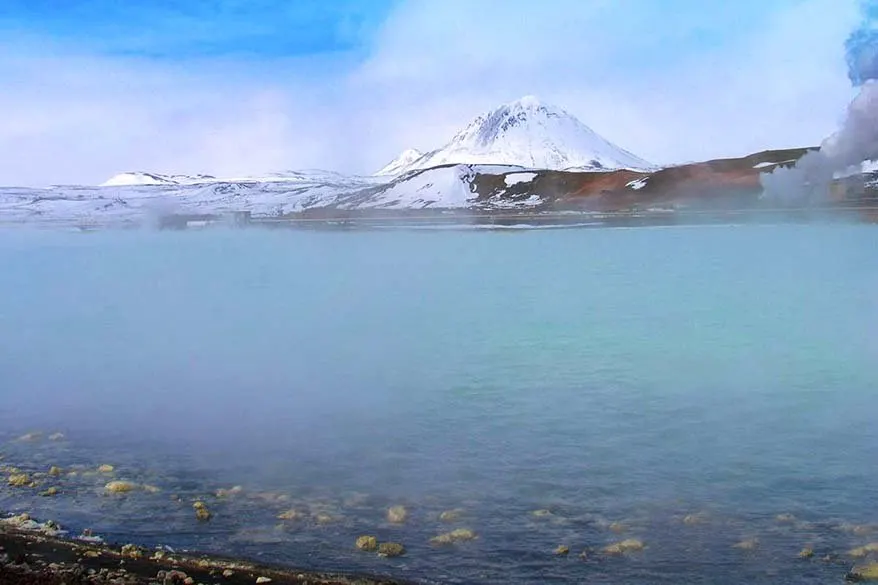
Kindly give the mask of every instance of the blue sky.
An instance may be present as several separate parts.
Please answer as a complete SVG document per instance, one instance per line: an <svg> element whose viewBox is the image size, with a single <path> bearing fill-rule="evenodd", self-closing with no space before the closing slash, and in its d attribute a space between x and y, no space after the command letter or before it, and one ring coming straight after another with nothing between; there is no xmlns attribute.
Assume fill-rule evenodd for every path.
<svg viewBox="0 0 878 585"><path fill-rule="evenodd" d="M360 47L363 41L385 18L393 5L393 0L249 0L147 0L140 2L125 2L118 0L5 0L2 21L7 30L43 35L111 54L137 54L151 57L180 59L217 55L245 55L267 57L314 54L355 50Z"/></svg>
<svg viewBox="0 0 878 585"><path fill-rule="evenodd" d="M0 108L16 114L0 128L0 151L13 153L0 161L1 184L95 183L119 171L144 169L159 172L253 173L291 168L323 167L348 172L371 172L406 147L437 148L475 114L529 93L567 109L609 139L646 158L660 163L739 155L764 148L816 144L835 128L852 93L845 65L844 40L862 19L856 0L540 0L231 0L123 2L116 0L5 0L0 15Z"/></svg>

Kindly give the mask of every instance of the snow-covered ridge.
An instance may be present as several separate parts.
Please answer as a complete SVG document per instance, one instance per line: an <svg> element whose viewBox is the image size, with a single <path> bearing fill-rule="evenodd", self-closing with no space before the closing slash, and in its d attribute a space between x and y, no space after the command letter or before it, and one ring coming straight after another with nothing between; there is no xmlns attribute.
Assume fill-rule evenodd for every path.
<svg viewBox="0 0 878 585"><path fill-rule="evenodd" d="M157 185L169 185L196 184L200 182L207 182L216 181L215 177L207 175L167 175L155 173L143 172L123 172L112 177L99 186L104 187Z"/></svg>
<svg viewBox="0 0 878 585"><path fill-rule="evenodd" d="M375 176L395 176L400 174L417 160L424 154L416 149L406 149L396 158L376 173Z"/></svg>
<svg viewBox="0 0 878 585"><path fill-rule="evenodd" d="M147 172L127 172L116 175L98 186L103 187L148 186L174 186L203 185L221 183L254 183L299 182L310 183L321 182L361 182L378 183L388 180L377 177L364 177L348 176L337 172L313 169L297 171L286 171L256 176L243 176L217 177L209 175L170 175Z"/></svg>
<svg viewBox="0 0 878 585"><path fill-rule="evenodd" d="M445 145L406 164L401 157L378 172L387 175L391 170L397 174L449 164L484 164L515 165L530 169L597 171L620 169L644 170L652 169L653 165L603 138L563 109L544 103L534 96L526 96L477 117Z"/></svg>

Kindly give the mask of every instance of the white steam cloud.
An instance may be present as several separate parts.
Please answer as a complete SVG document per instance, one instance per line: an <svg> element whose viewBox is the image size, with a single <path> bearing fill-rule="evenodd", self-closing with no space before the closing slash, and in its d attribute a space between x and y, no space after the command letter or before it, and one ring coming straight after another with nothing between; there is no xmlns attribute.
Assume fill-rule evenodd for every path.
<svg viewBox="0 0 878 585"><path fill-rule="evenodd" d="M828 197L832 182L839 173L845 173L861 166L864 161L878 160L878 1L870 0L862 3L864 22L849 38L845 45L849 70L848 75L854 86L861 86L860 92L849 105L845 118L839 130L824 140L819 150L807 152L793 168L778 168L761 176L761 182L767 198L781 202L803 203L824 200Z"/></svg>

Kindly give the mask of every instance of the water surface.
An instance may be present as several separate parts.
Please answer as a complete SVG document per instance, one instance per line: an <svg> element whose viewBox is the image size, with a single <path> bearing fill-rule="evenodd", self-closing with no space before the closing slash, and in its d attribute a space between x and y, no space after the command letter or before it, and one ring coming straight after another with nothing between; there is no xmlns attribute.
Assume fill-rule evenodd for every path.
<svg viewBox="0 0 878 585"><path fill-rule="evenodd" d="M355 232L245 231L68 233L20 231L0 233L0 448L9 462L34 472L56 464L80 473L43 482L63 488L57 498L38 498L36 490L0 487L0 508L56 518L73 530L90 527L114 540L236 554L302 567L385 573L411 579L469 583L604 582L611 583L821 583L842 578L851 561L823 562L821 558L878 539L875 507L878 393L878 229L869 226L807 225L493 232ZM360 533L405 543L410 552L402 559L383 559L351 549ZM161 487L161 492L107 498L101 487L113 477ZM446 548L431 547L428 538L460 526L476 530L478 540ZM598 550L624 538L642 539L647 550L617 559ZM203 497L215 514L210 524L195 523L190 502ZM409 508L409 520L399 527L384 520L386 508L397 503ZM65 433L64 441L12 442L33 430ZM462 509L458 522L439 522L442 510ZM113 476L89 474L102 462L116 465ZM216 489L243 486L237 497L215 498ZM303 520L282 522L275 516L294 507ZM759 539L756 551L732 548L746 539ZM819 553L810 561L795 556L806 545ZM560 543L572 547L567 559L551 555Z"/></svg>

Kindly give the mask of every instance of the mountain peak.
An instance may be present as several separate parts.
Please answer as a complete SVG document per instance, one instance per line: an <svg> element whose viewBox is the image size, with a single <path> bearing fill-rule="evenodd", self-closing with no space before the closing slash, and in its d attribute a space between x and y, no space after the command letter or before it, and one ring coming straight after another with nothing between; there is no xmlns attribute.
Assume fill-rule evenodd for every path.
<svg viewBox="0 0 878 585"><path fill-rule="evenodd" d="M381 174L400 174L404 172L450 164L478 164L511 165L537 169L563 170L568 169L585 170L642 169L651 168L651 164L606 140L565 110L549 104L532 95L513 100L475 118L444 146L404 164L398 159L380 171Z"/></svg>
<svg viewBox="0 0 878 585"><path fill-rule="evenodd" d="M536 109L544 105L537 96L531 95L526 95L506 105L513 106L517 106L523 109Z"/></svg>
<svg viewBox="0 0 878 585"><path fill-rule="evenodd" d="M403 151L402 153L376 173L375 176L391 176L400 174L415 162L423 156L423 153L415 149L410 148Z"/></svg>

